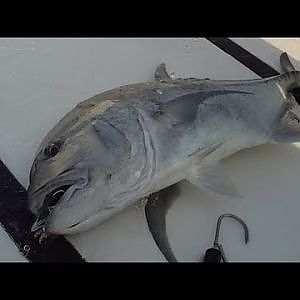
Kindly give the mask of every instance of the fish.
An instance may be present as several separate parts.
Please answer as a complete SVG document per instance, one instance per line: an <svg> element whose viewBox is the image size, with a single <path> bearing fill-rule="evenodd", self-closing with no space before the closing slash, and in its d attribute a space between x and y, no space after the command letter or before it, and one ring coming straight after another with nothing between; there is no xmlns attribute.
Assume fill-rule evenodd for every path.
<svg viewBox="0 0 300 300"><path fill-rule="evenodd" d="M178 195L176 185L184 179L197 187L221 197L238 197L242 196L222 168L222 160L241 150L268 143L291 143L300 141L300 113L299 106L291 90L300 86L300 73L290 67L288 60L283 59L284 74L263 79L239 80L219 80L192 78L171 78L166 70L164 62L155 69L153 81L125 85L101 93L81 102L63 117L48 133L38 148L30 170L28 192L28 208L37 218L31 229L42 236L76 234L93 228L141 199L148 199L145 209L148 225L156 243L168 261L176 261L166 234L165 217L174 200Z"/></svg>

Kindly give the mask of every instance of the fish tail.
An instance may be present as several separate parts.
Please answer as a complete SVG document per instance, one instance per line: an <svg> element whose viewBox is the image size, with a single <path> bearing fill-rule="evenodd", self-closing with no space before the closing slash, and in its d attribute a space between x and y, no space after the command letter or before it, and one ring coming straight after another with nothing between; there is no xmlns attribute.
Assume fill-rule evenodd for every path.
<svg viewBox="0 0 300 300"><path fill-rule="evenodd" d="M299 88L300 86L300 72L295 70L292 70L292 71L285 73L274 78L271 80L276 80L274 81L282 87L285 91L290 91L296 88Z"/></svg>

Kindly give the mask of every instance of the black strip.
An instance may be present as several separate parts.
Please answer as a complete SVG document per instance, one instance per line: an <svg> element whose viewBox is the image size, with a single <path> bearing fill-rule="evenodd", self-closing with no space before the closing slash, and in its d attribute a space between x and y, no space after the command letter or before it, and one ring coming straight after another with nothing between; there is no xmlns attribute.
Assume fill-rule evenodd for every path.
<svg viewBox="0 0 300 300"><path fill-rule="evenodd" d="M265 78L273 76L280 75L280 73L264 62L243 48L228 38L207 38L209 41L233 57L252 71L261 77Z"/></svg>
<svg viewBox="0 0 300 300"><path fill-rule="evenodd" d="M37 239L34 239L30 230L35 218L33 214L28 210L27 203L27 191L17 180L0 159L0 223L13 240L23 255L31 262L84 262L84 260L71 244L62 235L54 239L50 239L40 245ZM29 252L23 249L25 245L29 246L30 248Z"/></svg>
<svg viewBox="0 0 300 300"><path fill-rule="evenodd" d="M264 62L251 53L240 46L228 38L207 38L209 41L231 56L251 70L258 75L263 78L280 75L280 73ZM295 98L299 105L300 103L300 88L296 88L289 92L291 92Z"/></svg>

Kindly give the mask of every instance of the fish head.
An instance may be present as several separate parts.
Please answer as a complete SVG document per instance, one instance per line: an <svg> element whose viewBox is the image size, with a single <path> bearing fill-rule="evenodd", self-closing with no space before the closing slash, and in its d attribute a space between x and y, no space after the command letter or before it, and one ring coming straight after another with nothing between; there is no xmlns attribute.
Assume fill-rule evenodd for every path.
<svg viewBox="0 0 300 300"><path fill-rule="evenodd" d="M108 193L109 187L106 181L108 166L111 168L119 162L113 159L112 155L95 136L95 132L91 125L71 133L65 134L52 134L50 138L45 138L33 162L30 173L30 183L28 189L28 200L29 208L33 214L37 216L37 220L33 226L32 231L37 231L41 228L51 234L55 235L72 233L81 231L79 223L93 213L96 209L93 199L98 198L97 200L105 199ZM95 185L98 185L98 191L101 190L101 195L95 195Z"/></svg>

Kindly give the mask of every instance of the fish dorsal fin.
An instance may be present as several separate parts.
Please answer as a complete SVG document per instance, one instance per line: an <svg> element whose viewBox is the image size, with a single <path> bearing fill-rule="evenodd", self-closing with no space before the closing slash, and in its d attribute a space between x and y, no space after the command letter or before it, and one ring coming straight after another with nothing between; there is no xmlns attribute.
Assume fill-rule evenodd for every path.
<svg viewBox="0 0 300 300"><path fill-rule="evenodd" d="M161 63L156 69L154 74L155 80L160 81L171 82L172 80L172 79L168 73L166 69L166 67L165 63Z"/></svg>
<svg viewBox="0 0 300 300"><path fill-rule="evenodd" d="M280 55L280 61L281 67L284 72L288 72L295 71L295 68L292 64L286 52L285 52Z"/></svg>
<svg viewBox="0 0 300 300"><path fill-rule="evenodd" d="M207 166L197 166L191 169L189 173L187 174L186 179L188 181L199 188L215 194L222 197L241 198L241 196L233 184L230 180L225 174L223 167L220 162L218 163L211 164Z"/></svg>

